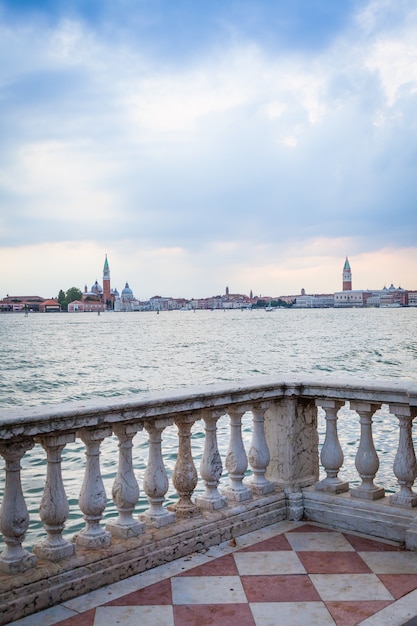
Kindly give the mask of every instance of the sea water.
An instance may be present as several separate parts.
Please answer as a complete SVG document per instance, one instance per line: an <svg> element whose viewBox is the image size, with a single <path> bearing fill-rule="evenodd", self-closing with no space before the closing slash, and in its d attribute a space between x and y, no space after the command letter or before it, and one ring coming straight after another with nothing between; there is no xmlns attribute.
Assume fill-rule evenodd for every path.
<svg viewBox="0 0 417 626"><path fill-rule="evenodd" d="M417 381L417 308L383 309L277 309L270 312L263 310L189 311L156 312L49 314L0 314L0 408L31 406L105 397L134 396L146 392L228 382L266 375L281 379L287 375L304 373L320 378L338 377L393 381ZM23 459L22 481L31 520L28 542L43 536L38 511L45 478L45 452L37 444ZM83 526L77 503L84 472L84 445L77 441L64 449L63 471L65 487L70 503L70 515L65 532L72 534ZM384 410L374 418L375 443L381 462L380 483L390 490L397 489L391 467L398 439L397 421ZM102 444L101 466L109 501L105 516L111 517L116 514L110 497L112 481L117 470L117 440L110 438ZM339 433L346 461L342 474L352 472L359 434L358 416L339 423ZM134 440L135 471L141 486L147 459L147 433L138 433ZM174 426L163 434L164 457L169 474L175 464L178 440ZM193 453L197 466L201 456L204 440L201 424L193 427ZM226 452L228 443L228 424L226 418L219 421L219 447L223 456ZM244 421L244 443L250 442L251 423L249 415ZM138 511L146 509L147 504L142 491ZM325 425L322 416L319 422L320 437L323 441ZM176 497L171 488L167 496L168 502ZM0 477L0 493L4 486Z"/></svg>

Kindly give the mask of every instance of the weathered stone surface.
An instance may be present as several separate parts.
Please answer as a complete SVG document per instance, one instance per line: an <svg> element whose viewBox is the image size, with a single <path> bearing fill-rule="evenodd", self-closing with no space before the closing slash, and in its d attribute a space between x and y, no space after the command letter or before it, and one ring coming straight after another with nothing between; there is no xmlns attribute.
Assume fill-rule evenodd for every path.
<svg viewBox="0 0 417 626"><path fill-rule="evenodd" d="M156 529L150 528L141 536L123 541L115 539L110 547L99 550L77 549L76 555L62 562L50 564L41 561L38 568L17 577L0 575L0 595L2 599L2 610L0 614L0 624L6 624L12 620L32 613L98 588L173 560L282 520L286 519L286 506L284 493L276 493L266 497L256 498L247 503L212 512L204 512L201 517L184 520L172 525Z"/></svg>
<svg viewBox="0 0 417 626"><path fill-rule="evenodd" d="M0 411L0 448L8 464L7 495L4 499L2 528L7 546L0 557L0 625L12 620L169 561L285 519L299 520L305 517L333 527L404 542L409 549L417 549L417 519L412 509L417 503L413 485L417 471L412 435L412 423L417 413L417 385L346 379L319 380L301 375L278 380L272 377L172 392L158 393L113 400L108 399L55 406ZM336 410L347 401L353 402L361 415L362 433L356 465L363 483L353 497L348 493L338 494L340 483L330 492L314 489L319 477L319 460L316 404ZM49 544L41 543L37 550L38 558L20 547L29 521L19 478L19 460L34 440L48 442L50 469L42 504L42 518ZM66 500L62 485L59 448L75 433L85 442L87 455L86 472L80 499L80 517L84 513L86 527L62 552L49 549L61 540L61 531L67 515ZM398 419L399 441L393 471L401 490L397 494L374 501L374 495L383 496L383 489L372 484L379 464L372 441L372 407L387 403ZM120 517L108 522L111 535L99 525L106 508L106 497L100 476L99 443L113 432L119 436L119 464L112 495ZM131 443L134 433L144 428L148 435L150 452L143 485L150 506L139 523L132 515L140 492L134 474ZM177 462L172 481L179 499L170 512L164 505L169 483L161 443L164 427L175 422L179 428ZM198 471L194 464L190 439L191 424L201 418L205 424L205 445L199 473L206 491L193 501ZM338 447L334 415L323 465L333 482L344 460ZM227 413L231 416L228 456L222 460L217 443L217 419ZM243 446L240 417L247 410L254 415L254 434L249 452ZM229 472L228 501L218 491L224 466ZM253 477L246 477L248 459Z"/></svg>

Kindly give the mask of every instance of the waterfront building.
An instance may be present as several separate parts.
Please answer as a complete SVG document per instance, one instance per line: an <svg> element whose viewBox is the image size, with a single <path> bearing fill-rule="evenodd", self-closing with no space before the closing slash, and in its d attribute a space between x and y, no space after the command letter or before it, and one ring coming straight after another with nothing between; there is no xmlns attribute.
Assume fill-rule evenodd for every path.
<svg viewBox="0 0 417 626"><path fill-rule="evenodd" d="M417 306L417 291L408 291L408 306L413 306L413 307Z"/></svg>
<svg viewBox="0 0 417 626"><path fill-rule="evenodd" d="M125 286L122 290L120 296L117 292L117 296L115 297L114 310L124 312L141 310L143 308L143 304L138 300L135 297L132 290L129 285L126 281Z"/></svg>
<svg viewBox="0 0 417 626"><path fill-rule="evenodd" d="M408 292L400 287L396 288L392 283L389 288L384 287L380 294L380 307L407 306L409 301Z"/></svg>
<svg viewBox="0 0 417 626"><path fill-rule="evenodd" d="M345 290L341 292L336 292L334 295L334 307L362 307L367 306L367 302L369 298L371 298L373 292L369 291L355 290Z"/></svg>
<svg viewBox="0 0 417 626"><path fill-rule="evenodd" d="M76 300L68 304L68 313L85 312L94 312L98 313L106 310L105 304L98 299L84 299L80 300Z"/></svg>
<svg viewBox="0 0 417 626"><path fill-rule="evenodd" d="M27 311L32 312L59 312L61 309L59 302L55 299L45 299L39 296L11 296L7 295L4 299L0 301L0 312L23 312Z"/></svg>
<svg viewBox="0 0 417 626"><path fill-rule="evenodd" d="M330 308L334 306L334 294L323 294L309 295L303 294L295 298L294 308Z"/></svg>

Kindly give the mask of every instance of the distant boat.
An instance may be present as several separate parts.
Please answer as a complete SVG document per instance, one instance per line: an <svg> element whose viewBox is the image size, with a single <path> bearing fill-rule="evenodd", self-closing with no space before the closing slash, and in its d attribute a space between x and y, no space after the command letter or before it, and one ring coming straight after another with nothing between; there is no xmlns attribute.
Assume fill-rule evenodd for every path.
<svg viewBox="0 0 417 626"><path fill-rule="evenodd" d="M270 303L265 309L266 312L270 312L273 311L273 308Z"/></svg>

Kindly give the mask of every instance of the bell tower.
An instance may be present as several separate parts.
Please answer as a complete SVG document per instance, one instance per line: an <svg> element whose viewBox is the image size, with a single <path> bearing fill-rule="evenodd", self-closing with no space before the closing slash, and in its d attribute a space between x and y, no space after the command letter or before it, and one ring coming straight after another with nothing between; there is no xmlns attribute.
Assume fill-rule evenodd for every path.
<svg viewBox="0 0 417 626"><path fill-rule="evenodd" d="M103 271L103 302L106 306L106 308L110 308L111 306L110 279L110 273L109 266L107 258L107 254L106 253Z"/></svg>
<svg viewBox="0 0 417 626"><path fill-rule="evenodd" d="M352 277L350 265L348 260L348 256L346 258L343 269L343 291L351 291L352 289Z"/></svg>

